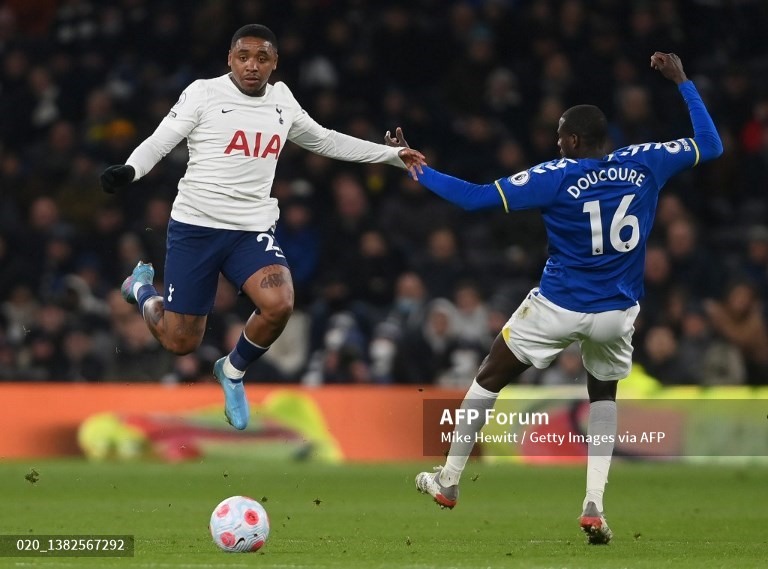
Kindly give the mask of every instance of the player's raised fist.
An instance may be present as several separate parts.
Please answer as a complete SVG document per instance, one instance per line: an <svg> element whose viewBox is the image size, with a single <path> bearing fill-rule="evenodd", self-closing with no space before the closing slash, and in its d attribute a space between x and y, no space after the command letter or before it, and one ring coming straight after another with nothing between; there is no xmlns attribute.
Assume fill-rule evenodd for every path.
<svg viewBox="0 0 768 569"><path fill-rule="evenodd" d="M656 51L651 57L651 67L661 72L664 77L679 84L687 80L687 77L684 72L681 60L675 53L664 53Z"/></svg>
<svg viewBox="0 0 768 569"><path fill-rule="evenodd" d="M131 183L134 179L135 175L135 168L129 165L112 165L105 169L100 178L101 187L104 192L112 194Z"/></svg>

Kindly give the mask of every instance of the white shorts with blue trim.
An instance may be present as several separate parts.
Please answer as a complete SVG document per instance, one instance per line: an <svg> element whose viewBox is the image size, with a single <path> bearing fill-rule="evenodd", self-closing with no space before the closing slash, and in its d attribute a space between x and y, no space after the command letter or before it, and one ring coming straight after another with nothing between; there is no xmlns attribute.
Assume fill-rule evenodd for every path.
<svg viewBox="0 0 768 569"><path fill-rule="evenodd" d="M621 380L629 375L632 363L634 323L640 309L639 304L624 310L615 310L596 313L584 313L571 311L556 305L541 295L538 288L534 288L513 314L502 330L502 335L511 352L522 362L540 369L546 368L566 347L575 342L579 343L585 369L597 379L605 381Z"/></svg>

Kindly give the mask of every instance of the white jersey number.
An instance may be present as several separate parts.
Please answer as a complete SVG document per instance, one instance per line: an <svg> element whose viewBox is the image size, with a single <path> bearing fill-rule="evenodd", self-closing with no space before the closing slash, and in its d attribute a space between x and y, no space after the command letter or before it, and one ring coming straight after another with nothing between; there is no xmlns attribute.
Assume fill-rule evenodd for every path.
<svg viewBox="0 0 768 569"><path fill-rule="evenodd" d="M640 239L639 220L635 215L625 215L636 194L629 194L622 199L613 217L610 228L610 242L615 250L622 253L632 251L638 244ZM604 251L600 204L599 200L584 202L583 213L589 213L592 239L592 255L601 255ZM623 241L620 236L620 232L625 227L631 227L631 233L627 241Z"/></svg>
<svg viewBox="0 0 768 569"><path fill-rule="evenodd" d="M268 241L265 251L274 251L276 257L285 258L285 257L280 247L274 244L274 237L267 233L260 233L256 239L259 243L265 239Z"/></svg>

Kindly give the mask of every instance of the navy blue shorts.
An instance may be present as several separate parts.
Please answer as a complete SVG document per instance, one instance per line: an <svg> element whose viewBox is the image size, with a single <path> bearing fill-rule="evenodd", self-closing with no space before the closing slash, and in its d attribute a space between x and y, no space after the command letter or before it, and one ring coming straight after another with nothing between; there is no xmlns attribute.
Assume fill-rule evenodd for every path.
<svg viewBox="0 0 768 569"><path fill-rule="evenodd" d="M168 228L164 280L165 289L164 302L165 309L181 314L206 315L212 310L217 289L219 273L222 273L240 292L247 279L265 266L277 264L289 266L272 230L256 232L210 228L183 223L170 219Z"/></svg>

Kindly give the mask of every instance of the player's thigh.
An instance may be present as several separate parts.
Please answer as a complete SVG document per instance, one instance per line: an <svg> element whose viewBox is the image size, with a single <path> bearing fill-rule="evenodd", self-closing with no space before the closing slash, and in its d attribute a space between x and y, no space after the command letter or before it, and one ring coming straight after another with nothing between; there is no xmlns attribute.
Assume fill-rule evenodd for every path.
<svg viewBox="0 0 768 569"><path fill-rule="evenodd" d="M248 278L242 288L243 291L265 317L272 317L279 321L286 320L293 311L294 297L294 292L291 274L288 268L282 265L270 265L259 270Z"/></svg>
<svg viewBox="0 0 768 569"><path fill-rule="evenodd" d="M227 241L232 237L228 231L191 225L172 220L169 222L164 279L164 307L166 311L181 315L206 316L211 310L214 302L222 260L228 248Z"/></svg>
<svg viewBox="0 0 768 569"><path fill-rule="evenodd" d="M612 311L590 315L593 320L590 327L592 332L580 342L582 357L585 369L597 379L605 381L613 381L622 379L628 376L631 370L633 349L632 342L635 320L639 312L639 305L623 311Z"/></svg>
<svg viewBox="0 0 768 569"><path fill-rule="evenodd" d="M513 314L502 330L502 335L510 350L520 362L542 369L547 367L563 349L578 339L578 330L584 315L561 308L544 298L537 289L533 289Z"/></svg>
<svg viewBox="0 0 768 569"><path fill-rule="evenodd" d="M229 252L222 266L222 274L241 292L245 293L257 307L264 309L270 306L284 306L288 302L292 308L294 291L289 266L272 230L261 232L242 232L236 245Z"/></svg>

